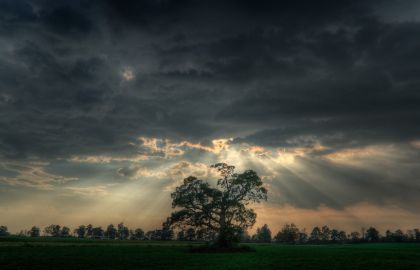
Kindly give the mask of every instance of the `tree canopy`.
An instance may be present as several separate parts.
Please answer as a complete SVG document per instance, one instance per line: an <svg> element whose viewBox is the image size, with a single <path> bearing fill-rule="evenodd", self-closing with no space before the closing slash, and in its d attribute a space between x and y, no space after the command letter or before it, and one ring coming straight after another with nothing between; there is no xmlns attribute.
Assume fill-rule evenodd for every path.
<svg viewBox="0 0 420 270"><path fill-rule="evenodd" d="M212 231L217 234L217 244L224 247L229 246L234 242L239 240L240 234L248 228L254 226L256 219L256 214L253 209L246 207L251 203L257 203L263 200L267 200L267 191L263 184L261 179L254 170L247 170L242 173L235 173L235 167L224 163L218 163L210 166L218 171L220 177L217 182L217 187L213 187L208 183L193 176L188 177L184 180L183 184L177 187L175 192L171 194L173 200L172 207L179 209L171 214L171 221L172 225L190 226L204 229L208 231Z"/></svg>

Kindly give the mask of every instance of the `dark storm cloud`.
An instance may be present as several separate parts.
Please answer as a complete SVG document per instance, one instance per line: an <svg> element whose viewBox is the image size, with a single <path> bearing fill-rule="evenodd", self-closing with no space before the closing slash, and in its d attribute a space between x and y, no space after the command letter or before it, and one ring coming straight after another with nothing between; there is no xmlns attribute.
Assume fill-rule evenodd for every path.
<svg viewBox="0 0 420 270"><path fill-rule="evenodd" d="M304 130L311 120L326 117L328 124L312 124L314 133L347 132L345 127L333 127L338 123L347 122L350 127L367 113L375 113L370 123L364 116L360 124L364 128L379 118L379 122L392 116L391 122L402 123L401 118L410 113L405 122L412 123L418 116L417 106L419 98L413 89L418 83L415 77L417 66L415 62L419 41L414 34L419 28L416 23L403 23L396 25L378 21L372 14L375 2L363 1L321 2L269 1L234 1L212 4L199 1L114 1L103 2L81 1L40 1L26 2L4 1L2 12L2 27L17 31L11 36L5 35L4 41L11 48L2 52L2 77L3 98L10 100L2 106L3 118L2 146L8 156L43 155L47 152L62 155L66 152L78 152L89 145L91 151L104 151L111 145L122 144L136 136L143 134L203 139L213 136L227 136L223 132L238 124L245 126L243 134L248 130L286 128L295 122ZM142 60L140 54L151 51L156 65L152 70L139 71L132 85L121 86L121 66L132 65L134 59ZM406 134L415 135L415 127L402 129ZM371 126L383 133L380 124ZM302 135L302 130L290 136ZM149 37L147 43L141 37ZM268 133L264 131L252 136ZM259 143L264 144L264 137Z"/></svg>

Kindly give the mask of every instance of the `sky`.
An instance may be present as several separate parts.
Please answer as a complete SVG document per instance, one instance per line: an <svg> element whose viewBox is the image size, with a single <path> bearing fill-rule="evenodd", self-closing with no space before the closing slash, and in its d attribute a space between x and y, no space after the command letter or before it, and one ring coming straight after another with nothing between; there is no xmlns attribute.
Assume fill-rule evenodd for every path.
<svg viewBox="0 0 420 270"><path fill-rule="evenodd" d="M155 229L172 212L170 194L190 174L214 183L215 173L209 166L220 161L234 165L239 172L251 168L259 174L268 190L268 201L254 206L258 214L256 227L267 222L274 232L290 221L307 230L318 224L354 231L371 225L383 230L420 228L420 2L407 0L297 1L240 0L224 1L176 0L101 1L73 0L0 0L0 222L13 231L56 223L73 227L90 223L100 226L122 222L132 228Z"/></svg>

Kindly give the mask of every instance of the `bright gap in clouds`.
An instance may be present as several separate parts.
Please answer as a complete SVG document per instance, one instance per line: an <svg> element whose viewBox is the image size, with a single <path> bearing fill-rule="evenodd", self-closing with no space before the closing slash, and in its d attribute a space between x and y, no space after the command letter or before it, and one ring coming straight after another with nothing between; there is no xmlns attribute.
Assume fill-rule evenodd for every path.
<svg viewBox="0 0 420 270"><path fill-rule="evenodd" d="M130 81L136 78L135 77L135 76L133 71L131 67L125 67L122 71L121 73L123 78L124 78L125 81Z"/></svg>

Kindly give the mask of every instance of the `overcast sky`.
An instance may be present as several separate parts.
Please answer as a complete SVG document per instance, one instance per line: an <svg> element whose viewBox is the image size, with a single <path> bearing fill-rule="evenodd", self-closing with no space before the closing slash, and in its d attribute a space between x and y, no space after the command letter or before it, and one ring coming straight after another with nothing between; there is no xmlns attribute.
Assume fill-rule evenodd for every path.
<svg viewBox="0 0 420 270"><path fill-rule="evenodd" d="M71 226L89 223L102 226L123 221L129 226L150 229L160 225L171 210L170 193L189 174L210 180L214 174L209 165L222 161L237 166L238 170L255 169L269 189L269 201L257 207L257 226L266 223L276 230L288 221L303 227L326 224L348 230L373 225L381 229L420 227L420 5L418 1L401 0L303 1L256 1L246 0L224 1L175 0L97 1L0 0L0 222L14 231L56 223Z"/></svg>

